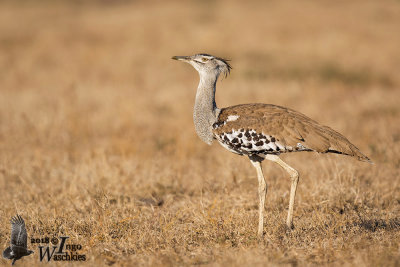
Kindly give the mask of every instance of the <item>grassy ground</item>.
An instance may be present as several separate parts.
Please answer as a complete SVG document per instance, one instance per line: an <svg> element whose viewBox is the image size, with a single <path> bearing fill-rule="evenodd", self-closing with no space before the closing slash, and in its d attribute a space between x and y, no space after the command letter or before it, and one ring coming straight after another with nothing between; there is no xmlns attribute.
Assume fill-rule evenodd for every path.
<svg viewBox="0 0 400 267"><path fill-rule="evenodd" d="M72 243L83 245L80 253L86 254L88 267L95 264L120 266L143 265L211 265L240 266L271 265L400 266L400 53L400 2L386 1L192 1L178 2L156 1L120 1L111 5L105 1L4 1L0 3L0 212L0 249L6 248L10 235L9 218L18 212L25 219L29 237L68 235ZM200 141L195 134L191 115L198 75L191 67L171 60L170 56L205 52L232 59L232 75L218 84L217 102L220 107L247 102L273 103L296 109L344 134L376 163L372 166L343 156L302 153L281 156L301 173L294 215L295 230L289 231L283 226L287 212L290 178L277 166L265 161L264 169L269 189L266 202L265 237L260 244L256 238L258 196L256 172L246 158L233 155L216 144L210 147ZM16 263L20 266L39 266L37 244L28 244L36 253Z"/></svg>

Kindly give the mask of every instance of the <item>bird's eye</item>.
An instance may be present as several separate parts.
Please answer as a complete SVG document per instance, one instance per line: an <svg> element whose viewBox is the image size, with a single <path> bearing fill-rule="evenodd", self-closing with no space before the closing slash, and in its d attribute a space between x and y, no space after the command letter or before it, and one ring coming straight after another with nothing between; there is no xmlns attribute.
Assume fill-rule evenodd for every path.
<svg viewBox="0 0 400 267"><path fill-rule="evenodd" d="M207 62L208 60L208 58L202 58L202 62Z"/></svg>

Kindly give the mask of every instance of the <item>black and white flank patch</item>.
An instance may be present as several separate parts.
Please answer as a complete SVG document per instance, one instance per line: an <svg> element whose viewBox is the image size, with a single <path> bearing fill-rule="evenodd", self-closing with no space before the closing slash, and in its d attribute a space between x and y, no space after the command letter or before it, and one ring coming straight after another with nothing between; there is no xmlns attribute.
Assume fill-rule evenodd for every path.
<svg viewBox="0 0 400 267"><path fill-rule="evenodd" d="M308 149L298 142L297 147L285 146L281 143L275 137L262 133L258 133L252 129L241 129L237 130L233 129L229 132L224 132L216 136L218 141L227 149L232 152L237 154L244 155L277 154L294 151L303 151Z"/></svg>
<svg viewBox="0 0 400 267"><path fill-rule="evenodd" d="M223 146L229 150L235 153L244 155L259 154L278 154L286 150L284 146L277 141L274 137L262 133L258 133L254 130L250 129L242 129L236 130L232 129L232 131L228 132L221 133L218 137L218 139Z"/></svg>

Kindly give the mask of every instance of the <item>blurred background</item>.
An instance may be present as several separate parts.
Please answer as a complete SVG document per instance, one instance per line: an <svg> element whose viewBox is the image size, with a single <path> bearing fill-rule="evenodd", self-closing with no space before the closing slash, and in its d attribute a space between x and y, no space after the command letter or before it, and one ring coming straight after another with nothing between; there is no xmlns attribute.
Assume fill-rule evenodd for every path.
<svg viewBox="0 0 400 267"><path fill-rule="evenodd" d="M233 67L232 75L218 86L217 102L220 107L247 102L266 102L291 107L348 135L367 152L376 142L371 143L372 138L376 138L376 131L385 131L387 138L399 138L385 119L398 117L398 73L400 62L399 44L400 8L397 1L351 1L345 2L305 1L300 4L290 1L250 1L245 3L237 1L2 1L0 12L0 82L1 98L0 113L1 119L0 134L3 146L31 145L40 150L74 149L77 143L88 149L99 147L117 151L149 153L153 154L159 146L174 148L181 135L197 141L191 121L191 111L198 80L197 73L189 67L170 60L172 55L189 55L202 52L231 59Z"/></svg>
<svg viewBox="0 0 400 267"><path fill-rule="evenodd" d="M251 102L272 103L292 108L342 133L376 163L372 167L341 156L325 156L308 153L284 156L287 161L305 175L299 190L298 210L295 219L306 226L313 223L301 220L301 216L314 209L314 203L323 203L322 218L325 211L356 203L365 209L366 204L377 219L392 220L397 235L399 230L400 101L400 2L395 0L373 1L224 1L199 0L177 1L64 1L2 0L0 4L0 171L1 197L1 244L8 242L8 218L17 212L23 213L30 225L76 234L76 239L85 245L88 254L108 263L137 260L145 262L144 254L155 263L167 264L204 262L230 263L236 253L228 248L217 255L201 248L189 258L187 235L180 240L181 250L171 250L172 238L184 233L173 215L180 206L193 205L191 218L201 217L199 203L221 206L220 215L233 214L224 204L230 201L239 214L245 214L242 225L246 230L238 242L248 249L256 243L241 240L254 235L257 205L255 172L245 159L231 154L215 144L211 148L200 141L193 130L192 111L199 76L191 66L171 60L171 56L204 53L230 59L233 69L230 76L218 83L216 100L219 107ZM378 249L362 250L359 257L346 256L344 250L334 250L324 256L318 252L301 252L302 244L281 247L273 253L301 262L319 264L339 260L352 264L367 263L360 260L365 256L370 260L383 251L387 251L380 262L393 264L400 256L395 244L389 242ZM277 167L268 165L267 174L275 191L269 194L267 213L274 211L276 220L284 222L289 181ZM113 251L113 239L101 231L115 227L111 222L127 219L146 234L150 245L138 237L136 232L122 232L119 237L137 253L105 252L94 245L94 241L106 244ZM159 233L152 228L141 229L140 224L129 216L136 208L141 211L143 225L154 223L154 217L168 219L177 231L154 239ZM108 200L121 195L162 206L155 216L154 210L144 210L133 203L118 208L110 207ZM204 234L209 239L197 247L213 247L220 242L218 235ZM247 250L239 252L244 262L264 257ZM332 189L338 180L349 188L339 193ZM62 210L57 208L61 200L69 206ZM348 248L343 244L342 249L353 251L357 246ZM76 222L67 222L70 217L79 218ZM221 228L209 228L209 234ZM28 231L38 234L32 226ZM351 225L357 216L349 218ZM239 226L241 218L234 217ZM322 239L317 246L324 247ZM372 236L367 231L366 240Z"/></svg>

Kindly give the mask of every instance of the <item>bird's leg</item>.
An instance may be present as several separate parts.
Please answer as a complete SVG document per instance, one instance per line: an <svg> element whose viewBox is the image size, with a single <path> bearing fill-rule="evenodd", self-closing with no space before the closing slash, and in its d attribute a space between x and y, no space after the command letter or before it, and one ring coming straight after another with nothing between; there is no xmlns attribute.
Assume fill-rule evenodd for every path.
<svg viewBox="0 0 400 267"><path fill-rule="evenodd" d="M265 204L265 199L267 191L267 188L264 176L262 170L261 161L253 160L251 158L251 162L256 169L259 185L258 189L259 197L259 218L258 233L258 237L262 239L263 233L263 220L264 216L263 216Z"/></svg>
<svg viewBox="0 0 400 267"><path fill-rule="evenodd" d="M286 171L290 174L292 183L290 192L289 209L286 224L291 230L293 227L293 211L296 192L297 186L299 179L299 175L297 171L279 158L278 156L274 155L267 155L266 159L273 161L277 163Z"/></svg>

